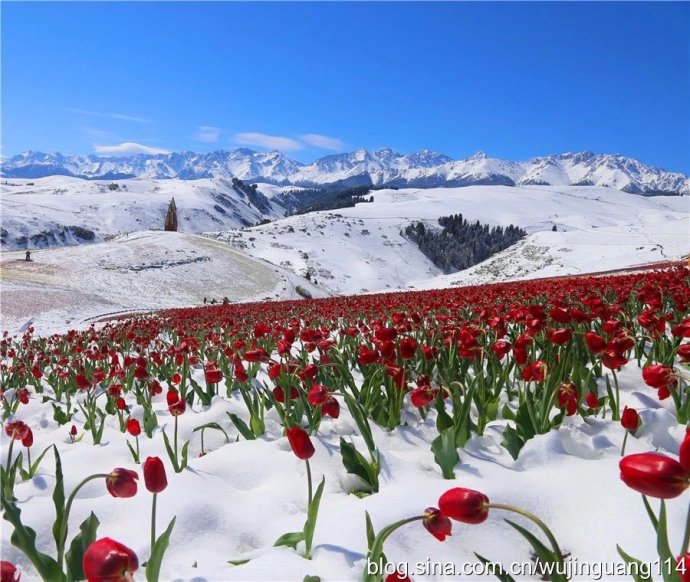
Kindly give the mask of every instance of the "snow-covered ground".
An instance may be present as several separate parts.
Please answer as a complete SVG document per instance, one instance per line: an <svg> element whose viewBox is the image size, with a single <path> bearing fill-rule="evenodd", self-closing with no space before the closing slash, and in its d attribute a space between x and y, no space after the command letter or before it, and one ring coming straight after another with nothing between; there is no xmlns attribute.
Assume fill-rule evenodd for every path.
<svg viewBox="0 0 690 582"><path fill-rule="evenodd" d="M35 180L17 179L4 180L0 188L0 208L3 250L77 244L81 242L99 242L120 234L151 229L162 229L170 200L174 197L178 211L178 231L194 233L253 225L265 218L282 217L286 210L275 201L263 212L251 204L245 195L234 190L230 181L225 179L171 180L134 179L92 181L62 176L52 176ZM61 234L66 228L75 226L92 232L90 240L78 239L73 229ZM266 185L260 190L270 199L284 190L293 189Z"/></svg>
<svg viewBox="0 0 690 582"><path fill-rule="evenodd" d="M38 333L51 333L78 327L89 320L124 311L149 310L202 304L204 298L220 302L227 296L231 302L277 299L298 298L295 288L299 284L317 297L324 293L292 273L241 253L222 242L191 234L157 231L145 231L117 237L104 243L34 251L31 262L26 262L22 251L2 253L0 260L1 310L0 329L15 333L30 320Z"/></svg>
<svg viewBox="0 0 690 582"><path fill-rule="evenodd" d="M619 477L620 448L625 433L619 422L592 418L568 417L561 428L528 441L516 463L500 445L503 420L489 425L483 437L474 436L461 451L454 480L444 480L429 448L435 435L435 411L423 422L414 410L403 413L407 424L389 433L374 426L374 439L382 454L381 488L377 494L362 498L352 495L355 478L345 472L337 446L340 436L353 441L360 451L366 449L345 406L339 420L325 419L314 441L316 452L311 461L315 483L325 476L326 482L315 532L313 560L307 560L291 549L272 547L279 535L301 529L306 518L306 465L291 452L274 410L267 414L267 434L253 442L240 438L225 414L231 410L248 422L246 408L237 394L229 403L218 396L207 409L194 408L179 417L181 441L191 440L189 467L179 474L173 473L158 431L151 440L140 436L142 458L157 455L165 461L169 486L158 497L158 535L175 515L177 520L163 564L160 581L302 580L309 574L327 581L361 579L366 556L365 511L370 513L376 531L399 519L422 514L428 506L437 506L439 495L452 487L467 487L484 492L492 502L516 504L537 514L551 527L563 551L569 553L571 562L585 568L621 568L616 546L650 564L656 559L656 538L639 494L625 486ZM58 427L50 408L35 398L21 408L21 419L35 429L34 456L54 442L61 453L67 496L85 476L122 467L138 471L140 479L138 495L129 499L112 498L101 480L91 482L78 494L70 519L70 538L92 509L101 521L98 537L109 536L135 550L141 563L148 558L151 495L144 487L141 467L134 463L124 441L133 439L119 432L111 416L101 446L93 446L88 431L80 442L69 442L69 425ZM531 562L529 545L502 519L507 516L541 536L525 519L493 509L486 523L472 526L453 522L453 535L441 544L416 521L395 532L384 545L387 558L396 563L437 563L437 570L450 563L462 576L449 576L410 572L414 580L453 580L477 578L475 551L506 566ZM671 398L661 404L641 381L639 368L631 365L619 373L623 403L641 410L642 426L636 438L628 438L627 453L657 450L676 455L685 431L672 414ZM38 532L38 548L52 555L54 463L49 452L37 476L14 487L24 522ZM687 507L687 494L667 502L670 538L675 552L681 541ZM8 524L3 525L1 557L20 565L26 581L38 580L26 558L8 542ZM173 420L168 411L163 394L153 401L160 426L171 436ZM205 431L206 455L200 458L200 434L192 429L208 422L217 422L229 433L229 445L219 431ZM594 580L592 573L575 570L574 580ZM538 580L526 570L516 570L516 579ZM604 580L630 580L630 576L603 575ZM139 417L143 409L132 401L132 416ZM5 460L7 440L3 439L0 457ZM249 563L233 566L229 561L250 559ZM196 380L203 383L203 372L197 369ZM85 431L77 420L80 436Z"/></svg>
<svg viewBox="0 0 690 582"><path fill-rule="evenodd" d="M472 186L460 188L412 189L375 191L373 203L360 203L354 207L295 216L253 228L212 234L215 238L228 241L247 252L304 275L309 271L321 287L338 294L413 287L420 288L446 287L457 282L467 284L523 278L586 273L684 257L690 249L690 197L644 197L607 188L531 186L516 187L494 186ZM512 224L524 228L530 235L514 247L467 271L445 276L400 232L411 223L421 219L428 226L438 228L437 218L461 212L467 220L502 226Z"/></svg>

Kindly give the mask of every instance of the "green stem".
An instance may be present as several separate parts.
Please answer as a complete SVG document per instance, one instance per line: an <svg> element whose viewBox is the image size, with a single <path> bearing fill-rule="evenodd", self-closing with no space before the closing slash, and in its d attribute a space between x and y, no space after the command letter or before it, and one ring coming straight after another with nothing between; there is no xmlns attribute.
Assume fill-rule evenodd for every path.
<svg viewBox="0 0 690 582"><path fill-rule="evenodd" d="M563 562L564 560L563 555L553 534L543 521L535 515L528 511L513 505L488 503L483 507L488 508L501 509L514 512L523 516L535 523L544 533L550 542L559 562Z"/></svg>
<svg viewBox="0 0 690 582"><path fill-rule="evenodd" d="M31 468L31 451L30 447L27 447L27 452L28 470L32 469Z"/></svg>
<svg viewBox="0 0 690 582"><path fill-rule="evenodd" d="M15 439L11 437L9 446L5 472L8 477L9 477L13 447Z"/></svg>
<svg viewBox="0 0 690 582"><path fill-rule="evenodd" d="M154 493L153 496L152 506L151 527L151 551L152 553L155 544L156 538L155 529L156 531L156 515L157 497L157 493Z"/></svg>
<svg viewBox="0 0 690 582"><path fill-rule="evenodd" d="M307 473L308 485L308 508L311 506L313 497L313 492L312 477L310 465L309 460L305 460Z"/></svg>
<svg viewBox="0 0 690 582"><path fill-rule="evenodd" d="M623 457L625 453L626 444L628 436L630 431L626 430L625 433L624 440L622 444L621 453L621 457Z"/></svg>
<svg viewBox="0 0 690 582"><path fill-rule="evenodd" d="M423 520L425 516L421 515L401 520L386 527L377 534L369 550L368 557L368 561L376 563L380 561L383 553L383 547L386 540L394 531L407 524L416 521ZM381 563L378 575L365 575L365 582L371 582L384 579L382 575L385 564Z"/></svg>
<svg viewBox="0 0 690 582"><path fill-rule="evenodd" d="M690 504L689 504L683 541L681 549L681 555L686 555L690 550Z"/></svg>
<svg viewBox="0 0 690 582"><path fill-rule="evenodd" d="M100 478L108 478L111 474L95 474L86 478L79 483L68 498L60 530L60 534L58 546L58 565L62 570L65 546L68 530L68 523L72 505L76 495L81 488L89 481Z"/></svg>
<svg viewBox="0 0 690 582"><path fill-rule="evenodd" d="M136 460L139 464L140 460L140 453L138 436L135 437L136 445L137 458Z"/></svg>
<svg viewBox="0 0 690 582"><path fill-rule="evenodd" d="M175 418L174 429L174 452L176 466L178 463L178 417L176 414Z"/></svg>

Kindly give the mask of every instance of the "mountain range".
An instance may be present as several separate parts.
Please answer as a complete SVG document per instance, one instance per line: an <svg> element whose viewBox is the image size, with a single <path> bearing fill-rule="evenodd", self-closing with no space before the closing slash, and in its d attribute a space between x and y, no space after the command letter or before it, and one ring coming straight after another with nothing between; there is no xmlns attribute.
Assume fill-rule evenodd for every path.
<svg viewBox="0 0 690 582"><path fill-rule="evenodd" d="M4 160L1 172L4 178L36 178L59 175L90 179L124 179L131 178L192 180L206 178L238 178L244 181L306 187L336 187L365 185L399 187L446 187L477 185L575 185L608 187L631 193L647 195L690 193L690 178L681 173L667 171L618 154L567 153L534 158L525 162L514 162L493 158L481 151L465 159L457 160L429 150L403 155L389 148L370 151L364 149L322 157L309 164L297 162L276 151L262 152L242 148L230 151L221 150L207 153L181 152L151 155L143 154L127 157L110 157L67 155L29 151Z"/></svg>

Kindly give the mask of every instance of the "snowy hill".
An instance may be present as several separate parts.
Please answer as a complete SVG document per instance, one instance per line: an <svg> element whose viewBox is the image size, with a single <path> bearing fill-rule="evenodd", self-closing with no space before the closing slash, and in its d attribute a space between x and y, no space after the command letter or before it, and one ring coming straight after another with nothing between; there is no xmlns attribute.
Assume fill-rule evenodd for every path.
<svg viewBox="0 0 690 582"><path fill-rule="evenodd" d="M323 292L289 272L236 251L228 245L199 236L184 233L145 231L118 237L107 242L33 252L32 262L24 262L24 252L8 252L2 254L0 273L2 288L2 313L0 319L0 329L15 332L31 318L38 333L66 330L102 316L124 312L201 305L204 298L220 302L226 296L233 302L267 299L299 298L295 288L299 285L311 292L313 296L323 296Z"/></svg>
<svg viewBox="0 0 690 582"><path fill-rule="evenodd" d="M137 179L108 181L97 181L61 176L52 176L35 180L12 179L1 186L0 207L2 214L2 228L0 235L3 250L26 248L41 248L86 242L98 242L120 234L137 231L163 228L164 216L171 198L175 198L178 211L179 232L195 232L237 228L254 224L266 218L271 219L285 215L285 208L270 199L282 192L284 188L268 185L262 186L262 192L268 199L268 204L260 209L250 202L245 194L235 189L228 179L202 179L190 181Z"/></svg>
<svg viewBox="0 0 690 582"><path fill-rule="evenodd" d="M327 185L367 185L405 187L427 187L481 185L582 185L603 186L639 194L690 193L690 178L680 173L669 172L620 155L594 154L590 152L562 154L535 158L525 162L514 162L495 159L481 152L462 160L453 160L445 155L426 150L404 155L389 148L372 151L361 149L354 152L331 155L319 159L310 164L304 164L291 160L279 152L257 152L244 148L231 151L218 151L207 153L182 152L124 157L67 156L57 153L26 152L3 161L1 174L7 178L38 178L53 175L60 175L94 179L121 179L132 178L192 180L235 177L244 180L282 185L293 185L309 187Z"/></svg>
<svg viewBox="0 0 690 582"><path fill-rule="evenodd" d="M463 188L385 190L374 192L374 202L334 211L325 211L287 218L253 228L210 234L214 238L230 242L243 251L316 280L319 287L338 294L413 287L427 288L520 278L592 272L656 261L681 259L690 249L690 197L641 197L595 187L499 186L472 186ZM465 218L494 226L518 225L530 235L513 247L468 270L445 276L400 232L411 223L420 219L429 227L438 228L438 217L461 212Z"/></svg>

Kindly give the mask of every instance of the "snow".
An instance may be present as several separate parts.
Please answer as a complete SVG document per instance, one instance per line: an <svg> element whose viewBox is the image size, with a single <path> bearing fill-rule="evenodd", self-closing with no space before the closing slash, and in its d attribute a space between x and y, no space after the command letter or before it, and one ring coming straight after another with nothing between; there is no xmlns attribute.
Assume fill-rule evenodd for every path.
<svg viewBox="0 0 690 582"><path fill-rule="evenodd" d="M602 271L650 262L680 259L688 254L690 243L690 198L669 196L643 197L605 188L533 186L470 186L459 188L410 189L374 191L374 203L360 203L354 207L295 216L250 229L211 234L215 238L228 241L243 251L304 275L310 270L321 287L335 294L354 294L368 291L407 288L439 288L455 285ZM461 212L466 219L492 225L518 225L530 235L513 247L462 273L444 275L400 232L409 224L422 219L428 227L438 227L437 218ZM559 231L552 233L554 223Z"/></svg>
<svg viewBox="0 0 690 582"><path fill-rule="evenodd" d="M429 448L436 434L434 410L424 422L409 406L403 414L406 424L389 433L373 425L374 439L382 454L381 488L377 494L362 498L352 495L353 478L345 473L338 450L339 437L351 438L360 451L366 449L345 406L339 420L325 419L313 441L317 451L311 461L315 484L325 475L326 483L315 533L313 560L307 560L291 549L272 547L276 539L286 532L300 530L306 517L306 466L291 453L274 410L267 414L267 434L255 441L240 440L225 413L230 411L249 421L240 397L218 397L206 408L195 407L179 417L181 442L191 440L189 467L176 475L166 457L160 430L172 435L172 421L162 394L153 400L160 425L152 440L140 435L141 457L160 456L165 462L169 485L158 498L158 533L177 515L177 521L162 568L161 580L189 581L274 580L301 580L308 574L327 580L361 580L366 555L365 510L370 513L376 531L397 520L422 514L426 507L437 506L439 495L452 487L468 487L484 492L492 502L518 505L536 513L549 525L571 560L592 568L620 564L615 545L647 562L655 561L655 536L639 495L620 482L618 466L624 430L618 422L596 418L567 417L560 429L529 440L516 462L499 446L503 420L491 423L482 437L474 435L461 451L454 480L444 480ZM124 441L128 439L110 416L101 446L92 446L88 431L80 442L70 443L67 426L58 427L48 406L33 398L19 416L34 429L33 459L48 445L56 444L62 457L67 495L85 476L122 466L140 472L139 493L129 500L110 497L102 481L91 482L77 497L70 520L70 534L93 509L101 523L99 535L115 538L137 552L141 564L147 557L151 496L144 487L141 468L134 463ZM509 567L511 562L530 562L530 547L501 519L508 516L539 535L524 519L493 509L487 522L473 526L453 523L453 536L441 544L415 522L395 532L384 545L387 557L395 563L438 562L469 568L476 563L474 551ZM675 456L685 431L675 420L669 400L659 403L641 382L639 370L632 363L619 373L623 403L641 409L643 425L636 437L628 438L627 453L656 450ZM49 452L37 476L14 487L24 521L38 532L39 549L50 552L52 547L54 464ZM675 548L683 533L687 496L667 501L670 538ZM4 535L1 548L3 558L19 564L24 571L23 580L36 580L29 563ZM229 445L218 431L205 431L206 456L200 457L200 434L192 429L208 422L218 422L230 435ZM414 575L415 580L475 579L479 576ZM132 415L139 418L143 409L132 400ZM234 567L229 560L251 559L248 563ZM592 574L573 576L577 580L592 580ZM0 453L2 460L7 454L5 438ZM198 369L195 380L203 381L203 371ZM80 420L76 421L80 436L84 431ZM603 576L607 579L630 579L618 576ZM535 579L527 574L516 579Z"/></svg>
<svg viewBox="0 0 690 582"><path fill-rule="evenodd" d="M311 291L314 296L322 296L323 292L291 273L236 251L228 245L196 235L157 231L144 231L123 235L104 243L35 251L30 262L24 262L24 251L2 253L0 275L2 286L2 313L0 317L0 329L15 332L30 319L37 333L48 334L78 327L108 315L175 307L201 305L204 298L221 302L225 296L232 302L268 299L299 298L295 288L298 284Z"/></svg>

